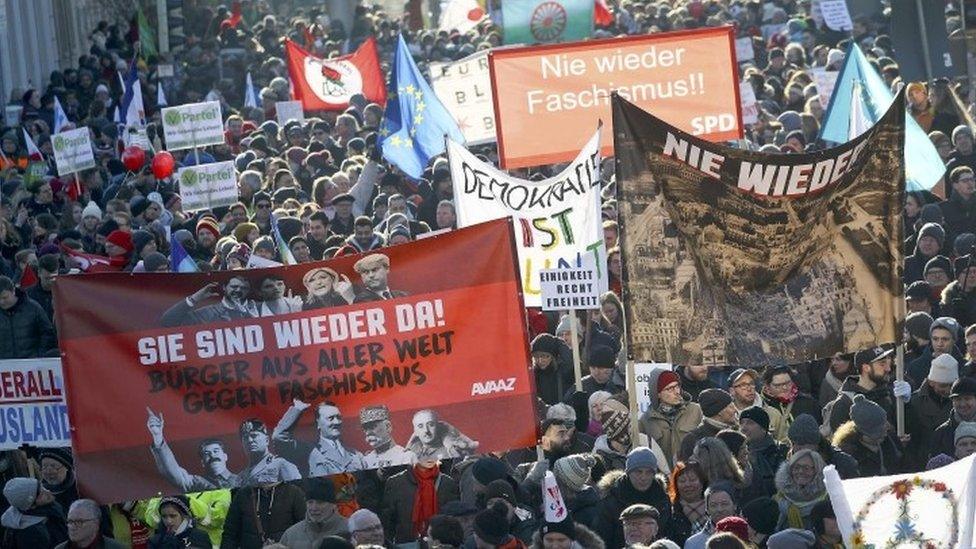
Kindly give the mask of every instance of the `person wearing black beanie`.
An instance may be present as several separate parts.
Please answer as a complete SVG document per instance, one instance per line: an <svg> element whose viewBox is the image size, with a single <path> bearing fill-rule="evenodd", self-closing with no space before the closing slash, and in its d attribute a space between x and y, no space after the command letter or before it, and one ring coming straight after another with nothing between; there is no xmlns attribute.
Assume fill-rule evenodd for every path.
<svg viewBox="0 0 976 549"><path fill-rule="evenodd" d="M747 444L749 448L749 457L753 474L751 488L757 493L769 496L775 493L775 475L780 465L787 457L789 450L789 445L775 440L769 433L769 417L763 408L756 406L748 408L740 413L740 431L745 435Z"/></svg>
<svg viewBox="0 0 976 549"><path fill-rule="evenodd" d="M614 369L616 365L616 351L610 347L603 345L594 345L590 350L587 362L590 373L581 379L582 390L588 397L597 391L604 391L615 394L626 389L618 384L612 379ZM564 395L562 400L567 401L575 390L573 386Z"/></svg>
<svg viewBox="0 0 976 549"><path fill-rule="evenodd" d="M563 347L568 348L562 340L548 333L542 333L535 337L531 343L532 364L537 396L548 405L552 405L561 401L564 394L574 386L574 375L572 364L566 364L559 361Z"/></svg>
<svg viewBox="0 0 976 549"><path fill-rule="evenodd" d="M750 528L755 532L755 536L750 540L746 540L758 545L763 543L768 537L776 531L777 522L779 514L779 507L775 500L770 497L760 497L752 500L745 504L742 509L742 515L748 523ZM829 507L829 500L827 504Z"/></svg>
<svg viewBox="0 0 976 549"><path fill-rule="evenodd" d="M479 547L486 545L497 547L503 546L512 540L513 536L509 532L510 525L507 515L507 510L503 504L499 503L495 503L490 507L480 512L475 516L474 523L474 534Z"/></svg>

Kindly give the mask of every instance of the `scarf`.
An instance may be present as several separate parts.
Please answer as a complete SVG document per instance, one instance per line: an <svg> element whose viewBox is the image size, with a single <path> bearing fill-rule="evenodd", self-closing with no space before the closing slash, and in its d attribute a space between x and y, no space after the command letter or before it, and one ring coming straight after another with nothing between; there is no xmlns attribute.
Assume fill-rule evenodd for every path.
<svg viewBox="0 0 976 549"><path fill-rule="evenodd" d="M739 427L737 423L729 424L722 422L712 418L706 417L702 417L702 423L713 427L720 431L728 429L731 430L738 430Z"/></svg>
<svg viewBox="0 0 976 549"><path fill-rule="evenodd" d="M414 535L419 537L425 535L431 517L439 513L436 490L436 480L440 473L438 464L428 470L417 465L412 469L412 473L417 483L417 489L414 496L412 518Z"/></svg>
<svg viewBox="0 0 976 549"><path fill-rule="evenodd" d="M791 389L785 395L781 396L774 397L766 393L769 398L774 400L782 405L788 405L792 403L796 398L799 392L799 388L796 383L793 383Z"/></svg>
<svg viewBox="0 0 976 549"><path fill-rule="evenodd" d="M704 524L707 520L707 512L704 498L699 501L694 503L690 503L682 500L679 502L682 508L682 512L688 520L692 527L691 531L694 532L698 531Z"/></svg>

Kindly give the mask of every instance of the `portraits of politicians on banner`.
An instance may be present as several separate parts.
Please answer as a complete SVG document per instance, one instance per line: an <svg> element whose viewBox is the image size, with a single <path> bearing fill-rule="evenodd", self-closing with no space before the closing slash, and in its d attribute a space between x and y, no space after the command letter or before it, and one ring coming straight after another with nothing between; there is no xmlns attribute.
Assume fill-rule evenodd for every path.
<svg viewBox="0 0 976 549"><path fill-rule="evenodd" d="M466 436L455 427L449 423L440 419L436 410L426 409L415 412L412 421L414 431L407 444L406 448L420 459L428 458L447 459L463 457L473 454L478 447L479 443Z"/></svg>
<svg viewBox="0 0 976 549"><path fill-rule="evenodd" d="M192 492L293 480L301 478L298 468L290 462L273 454L270 449L270 441L266 426L262 421L252 418L243 422L240 427L241 443L249 464L239 474L228 470L228 454L223 440L211 439L202 441L198 448L203 474L192 474L180 465L165 440L163 431L165 422L163 417L147 407L148 416L147 427L152 437L151 451L159 473L176 487L185 492Z"/></svg>
<svg viewBox="0 0 976 549"><path fill-rule="evenodd" d="M354 269L362 279L362 286L357 293L347 276L327 267L312 268L303 275L302 281L306 293L304 297L295 296L281 275L271 274L255 277L257 284L253 289L259 299L252 299L252 282L242 274L232 277L223 284L210 283L170 307L161 317L161 325L167 327L182 326L280 315L301 311L390 299L407 296L407 292L389 289L388 282L390 263L388 256L381 254L371 254L354 263ZM218 297L220 302L204 305L200 304Z"/></svg>
<svg viewBox="0 0 976 549"><path fill-rule="evenodd" d="M355 297L352 285L346 275L340 275L333 269L326 267L320 267L309 270L303 277L302 281L307 293L306 297L301 306L301 310L309 310L335 306L346 305L352 303Z"/></svg>
<svg viewBox="0 0 976 549"><path fill-rule="evenodd" d="M393 437L393 428L388 407L384 405L362 407L359 414L360 425L363 431L365 440L372 450L363 457L367 468L375 468L408 465L414 462L416 457L413 453L396 443Z"/></svg>
<svg viewBox="0 0 976 549"><path fill-rule="evenodd" d="M322 476L361 470L366 468L362 454L356 450L347 448L341 440L343 418L337 405L328 401L315 405L315 421L318 437L315 441L303 442L294 438L294 431L303 413L311 404L296 399L285 412L274 430L273 437L277 447L292 460L308 466L308 476Z"/></svg>
<svg viewBox="0 0 976 549"><path fill-rule="evenodd" d="M398 290L391 290L388 285L388 279L390 268L390 261L388 256L379 253L368 255L357 261L353 268L360 275L364 288L355 295L355 302L359 303L384 300L407 296L406 292Z"/></svg>

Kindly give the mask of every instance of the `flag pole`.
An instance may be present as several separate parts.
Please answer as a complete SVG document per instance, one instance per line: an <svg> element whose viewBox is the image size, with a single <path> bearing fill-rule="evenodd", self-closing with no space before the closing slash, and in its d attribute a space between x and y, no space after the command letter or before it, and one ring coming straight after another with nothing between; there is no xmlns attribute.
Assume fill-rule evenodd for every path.
<svg viewBox="0 0 976 549"><path fill-rule="evenodd" d="M626 389L628 397L628 406L630 413L630 429L632 448L639 445L639 417L638 413L636 389L635 368L634 361L629 359L626 361Z"/></svg>
<svg viewBox="0 0 976 549"><path fill-rule="evenodd" d="M582 391L581 357L580 356L578 331L579 329L579 322L575 310L570 310L569 313L572 349L573 355L575 382L576 391Z"/></svg>
<svg viewBox="0 0 976 549"><path fill-rule="evenodd" d="M898 438L905 436L905 400L900 397L896 399L896 426ZM904 381L904 345L900 344L896 348L896 379L899 381Z"/></svg>

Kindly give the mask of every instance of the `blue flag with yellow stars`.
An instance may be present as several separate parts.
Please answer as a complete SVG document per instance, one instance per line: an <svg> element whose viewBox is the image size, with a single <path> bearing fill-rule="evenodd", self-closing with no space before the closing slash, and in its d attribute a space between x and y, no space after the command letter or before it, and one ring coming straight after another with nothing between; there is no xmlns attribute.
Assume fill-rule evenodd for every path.
<svg viewBox="0 0 976 549"><path fill-rule="evenodd" d="M464 143L464 138L456 122L441 103L421 74L413 60L404 38L400 35L388 87L387 102L383 120L379 130L378 144L382 149L382 157L413 178L420 178L430 159L445 152L445 135L459 143Z"/></svg>

